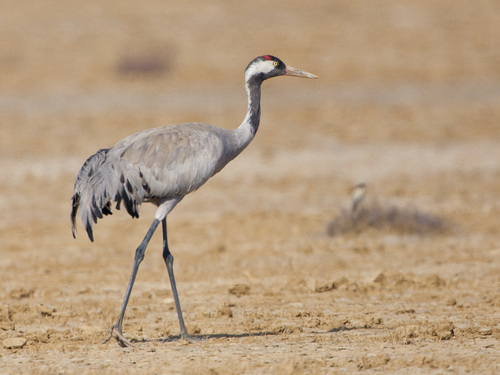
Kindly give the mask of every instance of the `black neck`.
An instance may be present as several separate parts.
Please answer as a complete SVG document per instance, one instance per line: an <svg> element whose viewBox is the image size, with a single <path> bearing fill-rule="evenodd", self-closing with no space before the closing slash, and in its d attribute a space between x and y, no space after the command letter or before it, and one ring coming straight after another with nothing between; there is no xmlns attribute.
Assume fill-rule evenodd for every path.
<svg viewBox="0 0 500 375"><path fill-rule="evenodd" d="M257 131L259 126L260 120L260 108L261 92L262 78L256 76L249 79L246 86L248 95L248 113L247 118L252 130L254 135Z"/></svg>

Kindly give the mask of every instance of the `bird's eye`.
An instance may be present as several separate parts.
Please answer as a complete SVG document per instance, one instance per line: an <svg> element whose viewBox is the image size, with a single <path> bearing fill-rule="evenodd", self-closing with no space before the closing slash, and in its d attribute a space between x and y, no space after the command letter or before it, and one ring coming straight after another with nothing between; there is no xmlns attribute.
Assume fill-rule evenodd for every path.
<svg viewBox="0 0 500 375"><path fill-rule="evenodd" d="M274 68L275 67L279 66L278 65L278 61L273 61Z"/></svg>

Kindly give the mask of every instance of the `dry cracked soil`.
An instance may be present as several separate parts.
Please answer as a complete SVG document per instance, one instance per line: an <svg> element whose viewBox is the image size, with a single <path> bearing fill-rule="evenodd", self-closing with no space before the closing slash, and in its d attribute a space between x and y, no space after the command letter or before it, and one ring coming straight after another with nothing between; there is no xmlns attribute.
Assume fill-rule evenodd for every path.
<svg viewBox="0 0 500 375"><path fill-rule="evenodd" d="M436 1L252 1L186 2L147 1L17 1L4 6L0 15L0 363L1 374L340 374L365 373L410 374L500 374L500 4L495 1L440 0ZM135 250L151 223L155 207L142 205L139 219L131 219L122 209L94 226L95 242L90 243L80 223L76 240L72 238L69 216L73 182L82 163L92 153L144 128L199 120L232 129L241 123L247 109L242 70L252 58L270 52L292 66L318 74L320 80L272 79L263 85L261 127L250 147L198 191L186 197L169 216L169 238L187 331L203 339L193 344L178 339L179 327L161 251L161 234L155 234L142 262L124 322L124 333L136 346L122 349L115 341L101 344L111 324L116 320L130 273ZM350 189L359 182L367 183L366 199L356 214L350 212Z"/></svg>

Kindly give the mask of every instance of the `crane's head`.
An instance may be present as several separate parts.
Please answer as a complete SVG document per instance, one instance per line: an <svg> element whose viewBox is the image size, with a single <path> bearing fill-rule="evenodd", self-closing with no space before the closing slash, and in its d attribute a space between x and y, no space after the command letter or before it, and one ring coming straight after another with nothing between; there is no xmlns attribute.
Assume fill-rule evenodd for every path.
<svg viewBox="0 0 500 375"><path fill-rule="evenodd" d="M262 81L272 77L284 75L289 76L308 78L318 78L317 76L288 66L276 57L269 55L264 55L256 58L250 62L245 71L245 78L247 82L251 79L254 78Z"/></svg>

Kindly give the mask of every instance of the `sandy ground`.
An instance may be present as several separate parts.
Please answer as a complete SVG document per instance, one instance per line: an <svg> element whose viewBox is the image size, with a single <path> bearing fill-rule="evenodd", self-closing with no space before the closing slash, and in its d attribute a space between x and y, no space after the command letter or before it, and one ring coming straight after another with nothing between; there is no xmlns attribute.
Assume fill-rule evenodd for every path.
<svg viewBox="0 0 500 375"><path fill-rule="evenodd" d="M150 0L140 2L110 0L103 3L17 0L1 8L0 17L0 373L5 374L135 373L154 374L331 374L371 373L424 374L500 374L500 47L500 5L494 1L273 1L170 2ZM119 211L95 226L95 243L89 243L81 226L77 239L72 239L69 220L71 190L80 165L92 153L144 128L198 120L233 129L244 119L246 104L242 71L251 58L264 53L277 55L290 65L320 75L319 81L278 78L264 83L261 129L248 149L197 192L186 198L169 217L169 234L182 306L189 332L204 338L199 344L178 341L179 327L161 251L161 235L156 233L143 261L124 322L124 334L136 342L136 347L123 349L114 342L101 345L109 327L117 318L136 248L154 217L154 207L143 205L140 219L133 220ZM392 206L437 217L450 227L440 233L403 233L395 226L328 236L328 223L348 211L350 188L361 180L369 184L365 205Z"/></svg>

